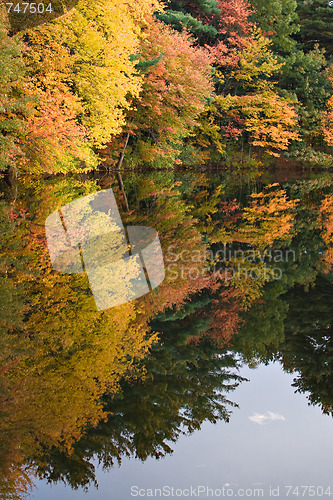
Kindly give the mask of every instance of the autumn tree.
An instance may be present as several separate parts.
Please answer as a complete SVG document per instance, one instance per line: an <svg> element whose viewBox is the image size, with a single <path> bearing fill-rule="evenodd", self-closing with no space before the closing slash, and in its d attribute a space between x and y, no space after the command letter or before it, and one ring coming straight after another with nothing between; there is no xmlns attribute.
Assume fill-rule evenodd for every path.
<svg viewBox="0 0 333 500"><path fill-rule="evenodd" d="M107 3L96 0L92 3L83 0L66 15L49 24L45 24L28 32L28 46L25 61L31 77L31 84L39 96L40 101L33 116L30 121L29 140L26 145L30 162L27 168L31 169L53 171L66 171L78 168L96 166L97 160L91 149L103 148L113 134L120 133L125 122L125 111L131 107L131 99L140 94L142 79L136 72L135 63L131 57L138 49L142 29L146 24L145 17L161 7L157 4L144 1L128 3L111 0Z"/></svg>
<svg viewBox="0 0 333 500"><path fill-rule="evenodd" d="M246 139L249 144L261 148L273 156L279 156L280 152L287 150L291 142L300 139L297 132L298 124L297 115L290 99L281 97L275 88L274 77L277 72L281 70L282 64L278 64L277 59L270 49L270 41L262 35L258 29L253 29L245 39L241 38L237 39L231 48L227 48L216 60L219 64L218 76L220 93L206 109L198 129L199 144L205 145L210 143L220 152L225 152L227 141L237 141L241 138Z"/></svg>
<svg viewBox="0 0 333 500"><path fill-rule="evenodd" d="M16 170L19 159L23 154L21 146L25 136L27 127L27 117L29 114L29 108L30 100L26 97L27 88L25 79L27 75L22 58L22 46L17 39L8 35L8 22L4 4L0 5L0 113L0 172L8 169L9 167Z"/></svg>
<svg viewBox="0 0 333 500"><path fill-rule="evenodd" d="M219 10L218 17L219 32L221 36L234 38L235 37L242 37L248 33L252 26L251 20L249 19L252 12L252 8L248 0L218 0L218 6Z"/></svg>
<svg viewBox="0 0 333 500"><path fill-rule="evenodd" d="M327 107L326 111L323 111L322 116L322 128L323 136L325 143L329 146L333 146L333 95L327 100ZM332 69L331 65L326 71L328 80L331 86L331 92L333 88L333 78Z"/></svg>
<svg viewBox="0 0 333 500"><path fill-rule="evenodd" d="M128 113L127 119L126 132L122 139L124 149L129 144L126 154L127 162L134 157L136 162L147 164L168 165L175 161L181 149L182 139L190 134L192 129L197 123L198 115L203 111L206 99L211 95L213 88L210 78L210 58L208 53L205 49L193 47L189 34L176 32L159 22L152 20L150 24L140 47L140 54L143 62L152 61L143 75L144 82L139 98L133 101L133 110Z"/></svg>

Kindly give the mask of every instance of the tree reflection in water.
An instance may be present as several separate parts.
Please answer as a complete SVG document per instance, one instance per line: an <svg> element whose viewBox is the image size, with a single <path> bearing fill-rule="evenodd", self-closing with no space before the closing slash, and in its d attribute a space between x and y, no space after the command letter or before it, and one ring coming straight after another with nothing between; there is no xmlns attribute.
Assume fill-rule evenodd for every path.
<svg viewBox="0 0 333 500"><path fill-rule="evenodd" d="M23 498L34 475L56 482L62 480L76 488L95 484L94 456L106 469L132 455L144 461L149 457L159 458L170 452L179 435L199 430L204 421L228 420L234 405L228 395L242 380L237 371L242 362L252 366L278 358L286 371L295 371L295 389L307 394L310 403L320 405L323 412L332 414L333 394L331 390L332 233L333 221L332 184L328 175L314 180L268 185L253 184L240 194L238 185L215 174L160 172L124 176L119 189L116 177L105 177L100 180L59 178L44 181L27 178L20 186L15 203L11 203L9 191L1 204L0 282L1 402L1 498ZM111 309L97 312L85 274L65 275L54 271L50 264L45 241L44 225L46 217L53 211L76 198L109 187L114 190L119 207L125 200L126 212L121 214L124 224L154 227L159 233L165 258L166 278L157 291ZM227 244L232 253L225 258L220 257ZM280 252L280 259L269 258L271 251ZM293 260L286 259L287 251L292 251Z"/></svg>

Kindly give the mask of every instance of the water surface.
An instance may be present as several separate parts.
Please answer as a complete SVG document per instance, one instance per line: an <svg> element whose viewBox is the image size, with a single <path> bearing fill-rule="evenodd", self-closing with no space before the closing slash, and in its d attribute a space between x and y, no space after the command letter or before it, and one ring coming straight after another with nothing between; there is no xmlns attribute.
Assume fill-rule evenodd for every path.
<svg viewBox="0 0 333 500"><path fill-rule="evenodd" d="M313 174L298 179L257 173L242 179L220 171L166 172L107 174L81 177L20 180L19 186L5 186L1 204L0 295L2 371L1 450L1 486L3 498L23 498L26 493L33 498L127 498L149 496L175 496L231 496L292 498L296 496L329 497L332 477L333 350L332 333L333 193L331 174ZM86 273L65 274L52 268L45 237L44 222L51 213L82 196L112 188L124 226L148 226L158 231L164 257L165 279L155 291L112 308L97 310ZM118 283L126 297L126 287L131 287L131 281Z"/></svg>

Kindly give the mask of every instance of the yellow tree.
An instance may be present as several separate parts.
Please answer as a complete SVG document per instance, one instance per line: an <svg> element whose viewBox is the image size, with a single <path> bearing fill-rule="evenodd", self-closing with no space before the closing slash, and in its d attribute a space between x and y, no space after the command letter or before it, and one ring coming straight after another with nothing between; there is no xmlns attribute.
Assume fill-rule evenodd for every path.
<svg viewBox="0 0 333 500"><path fill-rule="evenodd" d="M201 47L195 47L189 33L178 33L162 23L152 18L145 32L145 36L140 46L140 59L137 63L143 74L143 85L139 98L134 100L134 109L129 112L125 136L121 140L123 147L123 155L128 144L126 159L134 157L136 162L154 165L169 165L181 161L177 158L182 148L182 140L190 135L194 126L198 123L198 117L204 109L206 100L211 96L213 89L209 51ZM111 146L117 146L120 137L116 137ZM117 164L120 168L122 159Z"/></svg>
<svg viewBox="0 0 333 500"><path fill-rule="evenodd" d="M154 11L160 9L159 3L146 0L140 2L120 0L93 1L81 0L74 9L55 21L30 30L25 36L27 40L26 63L30 74L32 91L39 95L39 103L31 120L27 150L30 159L29 168L44 169L48 171L60 171L73 170L73 159L79 167L84 162L93 167L97 159L92 155L91 148L102 148L108 142L111 135L119 133L125 121L125 111L130 108L132 98L138 96L141 89L142 81L135 68L135 63L130 56L137 52L146 17Z"/></svg>
<svg viewBox="0 0 333 500"><path fill-rule="evenodd" d="M271 92L265 92L265 93L248 96L240 97L236 100L241 109L241 113L244 117L244 128L250 135L250 142L254 146L264 148L267 153L273 156L280 156L280 151L287 150L291 142L300 140L300 137L296 130L298 124L297 115L289 100L281 97L277 93Z"/></svg>

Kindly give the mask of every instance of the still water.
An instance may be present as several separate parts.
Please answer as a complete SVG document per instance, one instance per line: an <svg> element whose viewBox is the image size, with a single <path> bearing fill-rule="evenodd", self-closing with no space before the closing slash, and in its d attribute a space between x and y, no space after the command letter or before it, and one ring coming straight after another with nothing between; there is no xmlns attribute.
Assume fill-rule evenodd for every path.
<svg viewBox="0 0 333 500"><path fill-rule="evenodd" d="M2 434L0 468L1 498L72 499L175 497L329 498L333 493L333 345L332 336L333 190L331 174L316 174L298 179L257 174L242 179L219 172L180 172L124 173L122 177L102 172L98 177L25 179L17 186L4 186L1 204L0 285L1 380L2 404L0 425ZM64 274L52 268L45 236L45 220L54 211L76 199L112 187L124 226L149 226L158 231L164 258L165 280L155 291L112 308L98 311L85 273ZM132 279L118 284L125 298Z"/></svg>
<svg viewBox="0 0 333 500"><path fill-rule="evenodd" d="M98 468L96 474L100 489L90 489L87 498L94 500L113 498L122 499L134 498L131 494L131 487L136 486L141 489L161 489L167 485L183 491L192 486L194 491L200 486L217 490L225 490L225 495L244 489L252 497L260 498L259 492L264 491L264 498L269 498L270 487L275 492L279 487L279 498L287 498L287 486L316 485L323 485L326 491L333 475L332 453L333 447L333 431L330 417L324 418L318 408L308 407L304 395L295 395L291 387L293 376L283 373L280 364L271 364L267 366L262 365L255 370L244 368L240 373L251 380L234 391L234 399L239 403L239 409L235 410L229 423L203 424L201 431L188 437L181 437L178 441L173 454L158 461L150 458L145 463L135 460L125 460L121 467L105 473ZM55 500L59 498L78 499L83 497L82 491L74 491L59 484L50 488L45 482L38 482L38 491L32 498ZM254 420L257 415L269 416L271 412L276 417L266 419L260 424L260 419ZM200 498L214 498L205 491ZM296 498L290 494L288 498ZM138 490L133 488L133 493Z"/></svg>

